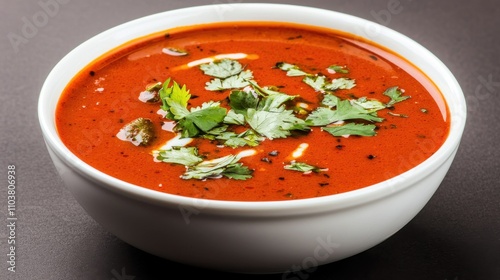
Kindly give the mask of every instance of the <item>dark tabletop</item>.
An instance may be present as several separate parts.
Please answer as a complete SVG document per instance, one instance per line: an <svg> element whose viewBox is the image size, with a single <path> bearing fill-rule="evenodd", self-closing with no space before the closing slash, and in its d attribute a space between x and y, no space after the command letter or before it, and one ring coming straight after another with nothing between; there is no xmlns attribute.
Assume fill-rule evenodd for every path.
<svg viewBox="0 0 500 280"><path fill-rule="evenodd" d="M220 279L293 279L282 275L238 275L204 270L166 261L129 246L104 230L85 213L59 179L42 139L36 112L39 91L50 70L69 51L87 39L113 26L157 12L203 4L221 4L251 1L232 0L112 1L42 0L30 1L0 0L0 89L0 218L0 279L136 279L170 279L181 278L202 279L211 276ZM496 0L462 1L402 0L358 1L324 0L302 1L269 1L270 2L308 5L347 13L381 23L410 37L425 46L445 63L455 75L465 94L468 105L468 118L462 142L452 166L440 187L425 208L405 227L383 243L356 256L311 270L304 274L293 275L294 279L407 279L465 280L500 279L500 150L497 145L500 128L500 32L500 2ZM16 178L16 272L8 271L9 238L11 234L8 228L8 187L7 178L9 167L15 166Z"/></svg>

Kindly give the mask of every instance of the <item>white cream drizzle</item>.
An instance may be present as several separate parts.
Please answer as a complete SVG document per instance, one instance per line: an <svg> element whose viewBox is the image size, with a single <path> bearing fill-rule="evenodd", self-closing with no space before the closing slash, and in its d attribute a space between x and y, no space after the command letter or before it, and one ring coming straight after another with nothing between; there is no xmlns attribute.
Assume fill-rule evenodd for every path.
<svg viewBox="0 0 500 280"><path fill-rule="evenodd" d="M292 152L291 157L295 159L300 157L303 156L303 155L305 151L309 146L309 144L307 143L302 143Z"/></svg>
<svg viewBox="0 0 500 280"><path fill-rule="evenodd" d="M200 59L192 61L186 64L175 67L172 69L173 71L178 70L182 70L189 69L189 68L203 64L212 62L223 59L245 59L243 58L252 59L257 59L260 57L259 56L255 54L237 53L230 53L226 54L220 54L213 56Z"/></svg>

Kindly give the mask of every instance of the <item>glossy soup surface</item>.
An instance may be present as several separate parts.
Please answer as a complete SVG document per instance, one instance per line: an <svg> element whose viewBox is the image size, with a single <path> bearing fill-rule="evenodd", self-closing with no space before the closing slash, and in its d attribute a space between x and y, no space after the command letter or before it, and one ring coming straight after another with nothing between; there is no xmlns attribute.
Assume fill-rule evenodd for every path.
<svg viewBox="0 0 500 280"><path fill-rule="evenodd" d="M411 65L391 52L340 33L290 24L252 23L232 23L181 28L137 40L100 57L85 68L69 83L60 99L56 114L58 132L66 146L85 162L103 172L131 183L157 191L191 197L224 200L260 201L301 199L335 194L362 188L382 181L408 170L432 155L443 143L449 128L449 115L445 102L436 88L426 77ZM138 97L148 86L168 79L186 87L191 95L187 108L201 106L204 102L218 101L223 108L230 109L229 96L234 89L211 91L204 87L215 78L201 71L200 64L217 55L235 53L247 55L233 59L252 72L254 81L260 86L297 97L283 105L296 117L305 120L317 107L337 108L321 105L326 94L332 94L343 100L357 100L364 97L387 104L391 99L383 93L392 86L401 89L402 96L411 97L375 112L382 121L352 119L321 126L312 126L310 131L295 130L287 137L266 138L255 146L231 147L225 146L223 141L194 136L186 147L195 147L205 161L244 151L251 155L242 157L239 162L252 172L250 178L239 180L227 178L184 179L180 177L188 168L182 164L158 162L153 154L167 143L181 146L180 142L171 142L180 132L171 126L177 124L160 113L161 103L144 103ZM303 81L305 76L288 76L286 71L276 65L286 62L315 77L324 76L328 82L340 78L348 78L355 82L354 87L329 91L318 90ZM138 118L146 118L152 121L155 136L149 144L137 146L116 136L122 127ZM327 132L323 128L348 123L376 126L374 136L349 135L335 136ZM317 168L310 172L285 169L293 163L303 163ZM228 131L241 132L252 127L247 124L229 126ZM347 71L327 71L330 65L336 65ZM182 50L186 55L171 55ZM173 49L174 53L161 51L167 48Z"/></svg>

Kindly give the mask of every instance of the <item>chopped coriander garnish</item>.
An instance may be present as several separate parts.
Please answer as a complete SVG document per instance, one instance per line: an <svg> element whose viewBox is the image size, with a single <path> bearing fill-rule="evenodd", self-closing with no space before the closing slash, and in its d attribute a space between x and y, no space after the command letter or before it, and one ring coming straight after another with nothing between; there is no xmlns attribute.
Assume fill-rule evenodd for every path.
<svg viewBox="0 0 500 280"><path fill-rule="evenodd" d="M323 127L322 129L327 132L335 136L357 135L360 136L372 136L376 135L376 134L375 130L376 126L372 124L363 124L351 123L347 123L347 124L335 126Z"/></svg>
<svg viewBox="0 0 500 280"><path fill-rule="evenodd" d="M398 88L400 87L395 86L387 89L384 93L384 95L388 96L392 99L386 104L386 107L391 107L395 104L399 102L403 101L411 97L409 96L402 96L403 92L404 91Z"/></svg>
<svg viewBox="0 0 500 280"><path fill-rule="evenodd" d="M226 109L221 107L219 102L212 101L203 103L201 107L192 108L188 111L187 106L190 97L189 90L186 89L185 84L182 88L174 81L172 86L169 86L170 82L169 78L164 84L160 92L160 96L163 102L162 109L168 112L166 117L177 122L174 128L176 131L180 131L183 137L194 137L207 132L218 126L223 121L226 114Z"/></svg>
<svg viewBox="0 0 500 280"><path fill-rule="evenodd" d="M334 79L329 83L325 84L324 87L326 90L330 90L333 91L341 89L353 89L351 88L355 87L355 81L354 79L346 78L336 78L338 79Z"/></svg>
<svg viewBox="0 0 500 280"><path fill-rule="evenodd" d="M349 71L346 66L332 65L327 68L327 69L329 72L345 74L348 74L349 72Z"/></svg>
<svg viewBox="0 0 500 280"><path fill-rule="evenodd" d="M243 88L249 85L248 81L253 78L253 74L250 70L245 70L236 75L230 76L224 79L216 78L206 83L205 89L212 91L220 91L228 89L236 89Z"/></svg>
<svg viewBox="0 0 500 280"><path fill-rule="evenodd" d="M223 59L216 61L212 62L203 64L200 65L200 69L207 75L217 78L224 79L234 75L238 75L239 73L243 71L243 67L238 61L229 59Z"/></svg>
<svg viewBox="0 0 500 280"><path fill-rule="evenodd" d="M322 75L308 75L303 78L303 82L310 86L316 91L320 92L324 92L325 90L325 85L327 84L326 79L326 77Z"/></svg>
<svg viewBox="0 0 500 280"><path fill-rule="evenodd" d="M215 178L226 177L232 179L241 180L245 180L251 178L253 171L239 162L240 158L235 155L228 155L223 157L210 160L204 161L192 166L188 166L187 171L180 177L183 179L197 179L201 180L211 178Z"/></svg>
<svg viewBox="0 0 500 280"><path fill-rule="evenodd" d="M327 171L327 169L326 169L311 165L301 162L292 161L291 163L284 166L284 169L289 170L302 172L306 173L313 172L319 173L317 172Z"/></svg>
<svg viewBox="0 0 500 280"><path fill-rule="evenodd" d="M355 80L347 77L335 78L331 80L324 75L307 73L294 64L284 62L276 63L276 67L287 72L287 76L303 76L302 81L321 94L323 98L317 106L311 105L311 109L297 110L302 105L294 99L301 95L293 95L282 92L276 86L261 86L255 81L251 70L246 70L238 61L230 59L223 59L200 65L200 69L213 79L206 83L206 89L212 91L231 90L227 98L228 109L221 106L221 101L208 101L197 107L188 108L189 101L192 97L185 85L181 86L169 78L163 84L158 83L145 90L158 93L166 119L174 121L175 125L173 130L185 138L197 137L214 141L220 148L224 146L234 148L246 146L255 147L266 139L285 138L292 135L295 130L309 132L312 127L320 127L324 131L336 137L353 135L362 136L376 136L376 127L372 122L381 122L385 119L378 116L378 111L392 107L397 103L408 99L397 86L389 88L383 93L391 99L386 103L365 97L357 98L352 94L346 99L335 95L337 90L353 89L356 85ZM199 155L196 147L175 147L168 150L154 151L156 160L164 162L184 165L187 171L180 177L184 179L230 178L238 180L245 180L252 177L253 171L239 162L240 155L228 155L220 158L205 160ZM325 171L327 170L301 162L291 161L284 169L299 171L304 173ZM346 66L331 65L328 69L330 74L340 73L350 74ZM394 116L406 117L406 115L387 112ZM269 156L278 156L277 151L271 151ZM272 162L266 156L263 161ZM308 106L313 102L307 101Z"/></svg>
<svg viewBox="0 0 500 280"><path fill-rule="evenodd" d="M249 146L253 147L258 146L261 142L265 140L265 138L257 134L254 130L249 129L239 134L232 132L224 132L215 137L216 139L224 141L224 145L235 148L238 147Z"/></svg>
<svg viewBox="0 0 500 280"><path fill-rule="evenodd" d="M291 135L291 130L308 130L310 129L304 120L299 118L294 115L293 110L287 110L285 104L288 101L294 99L294 97L286 94L273 91L260 87L256 84L252 84L255 91L233 91L229 97L231 109L225 120L234 123L248 124L257 133L270 139L279 138L284 138Z"/></svg>
<svg viewBox="0 0 500 280"><path fill-rule="evenodd" d="M342 100L337 102L336 110L328 109L330 108L319 107L308 116L306 120L309 123L314 126L322 126L330 124L335 122L349 120L353 120L358 119L369 121L379 122L383 121L383 118L378 117L375 112L371 112L366 110L362 108L353 106L348 100Z"/></svg>
<svg viewBox="0 0 500 280"><path fill-rule="evenodd" d="M174 163L183 165L188 166L193 166L201 162L202 162L202 158L198 154L198 149L195 147L177 147L179 148L174 148L167 150L159 150L156 159L163 162L170 163Z"/></svg>
<svg viewBox="0 0 500 280"><path fill-rule="evenodd" d="M301 70L300 69L298 66L291 64L283 62L278 62L275 66L282 70L287 71L287 76L301 76L308 75L307 73Z"/></svg>

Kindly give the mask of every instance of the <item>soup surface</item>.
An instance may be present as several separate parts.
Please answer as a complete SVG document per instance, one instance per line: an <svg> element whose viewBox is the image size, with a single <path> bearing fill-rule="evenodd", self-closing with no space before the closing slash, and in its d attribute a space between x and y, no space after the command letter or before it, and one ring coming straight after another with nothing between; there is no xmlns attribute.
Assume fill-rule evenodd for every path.
<svg viewBox="0 0 500 280"><path fill-rule="evenodd" d="M244 201L270 201L299 199L330 195L358 189L383 181L408 170L431 156L443 143L449 128L449 113L442 96L430 80L413 66L394 53L350 35L313 27L281 23L245 23L233 22L177 28L135 40L100 57L87 66L68 84L59 101L56 116L57 130L66 146L82 160L104 173L148 189L184 196L210 199Z"/></svg>

